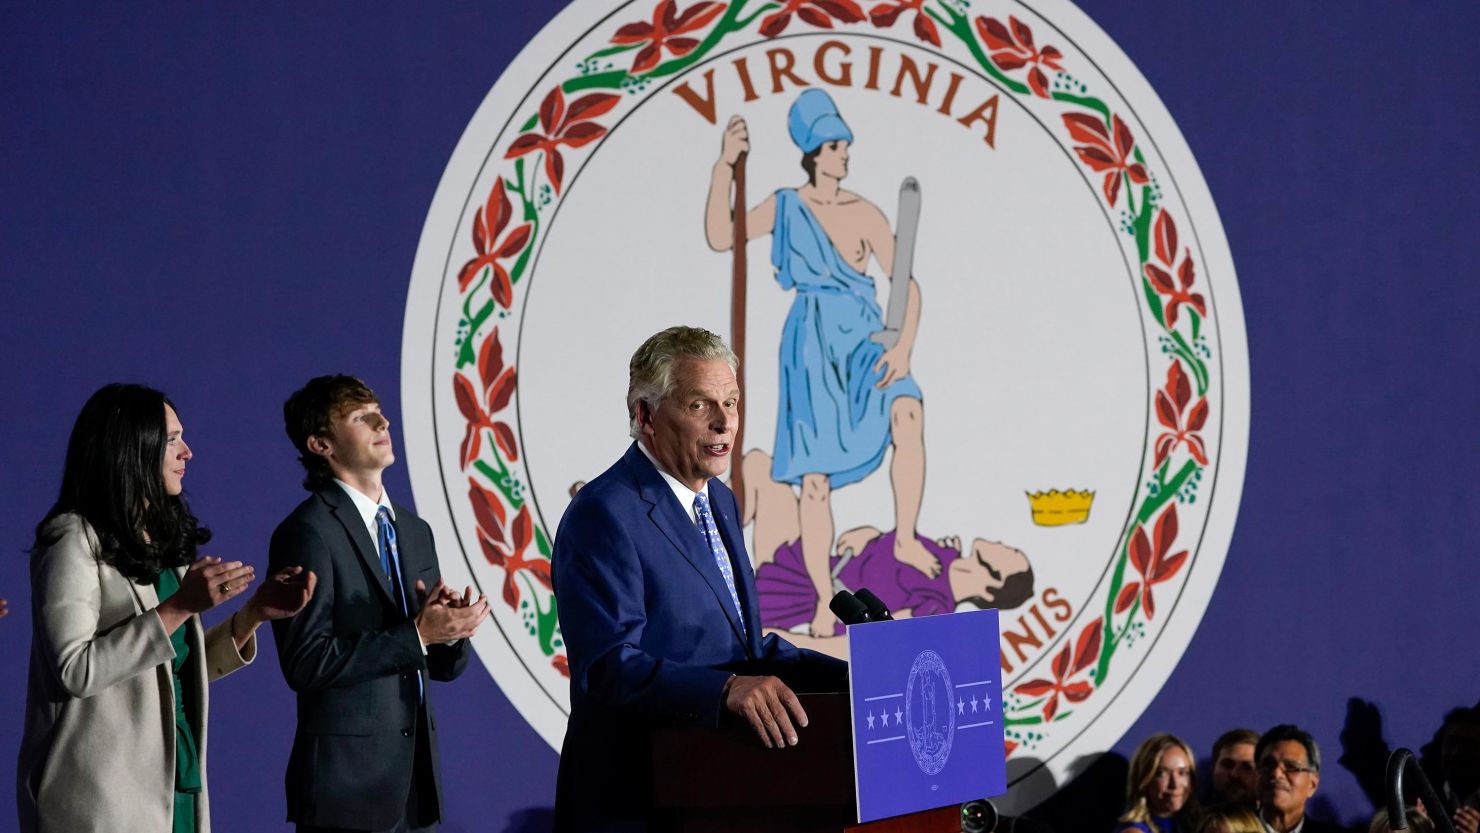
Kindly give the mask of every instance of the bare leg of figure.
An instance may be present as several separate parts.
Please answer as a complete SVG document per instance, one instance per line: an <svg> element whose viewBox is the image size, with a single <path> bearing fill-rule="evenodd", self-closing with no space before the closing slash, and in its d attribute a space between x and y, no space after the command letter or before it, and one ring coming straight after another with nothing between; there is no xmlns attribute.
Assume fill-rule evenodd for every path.
<svg viewBox="0 0 1480 833"><path fill-rule="evenodd" d="M755 522L753 534L753 566L758 567L773 560L777 549L787 543L795 540L800 536L798 500L791 485L771 480L771 457L761 450L750 450L742 459L745 489L745 516L742 520L742 526Z"/></svg>
<svg viewBox="0 0 1480 833"><path fill-rule="evenodd" d="M916 528L923 495L925 472L925 453L923 441L923 405L919 399L903 397L894 400L891 407L891 434L893 441L893 452L890 471L895 499L896 529L894 552L896 559L931 577L938 576L941 570L939 559L916 539Z"/></svg>
<svg viewBox="0 0 1480 833"><path fill-rule="evenodd" d="M818 603L811 626L811 635L818 637L832 637L837 619L827 607L833 596L829 562L834 530L830 502L830 480L825 474L808 474L803 477L800 504L800 536L804 565L818 595Z"/></svg>

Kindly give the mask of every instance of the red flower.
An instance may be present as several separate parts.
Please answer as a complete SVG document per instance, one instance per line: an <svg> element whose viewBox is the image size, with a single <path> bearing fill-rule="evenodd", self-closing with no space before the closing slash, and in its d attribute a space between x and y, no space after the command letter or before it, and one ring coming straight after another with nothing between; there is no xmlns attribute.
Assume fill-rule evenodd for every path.
<svg viewBox="0 0 1480 833"><path fill-rule="evenodd" d="M508 544L505 532L506 514L502 503L493 492L483 487L470 477L469 482L469 499L474 512L479 537L486 537L497 544Z"/></svg>
<svg viewBox="0 0 1480 833"><path fill-rule="evenodd" d="M503 178L499 177L490 193L486 205L477 211L473 225L473 241L477 256L463 265L458 276L459 291L465 291L476 275L486 266L492 266L491 293L496 302L507 308L513 303L513 293L510 275L500 261L518 253L528 244L533 224L525 223L516 227L499 243L495 242L509 224L513 214L511 203L507 196Z"/></svg>
<svg viewBox="0 0 1480 833"><path fill-rule="evenodd" d="M1089 681L1067 682L1069 678L1086 669L1098 659L1103 639L1103 618L1097 618L1083 629L1073 646L1066 644L1063 649L1054 659L1052 665L1055 680L1034 679L1017 686L1014 692L1029 697L1038 697L1049 695L1043 706L1043 720L1051 721L1058 710L1060 693L1071 703L1083 702L1093 692L1093 686Z"/></svg>
<svg viewBox="0 0 1480 833"><path fill-rule="evenodd" d="M1204 296L1190 291L1195 279L1194 266L1189 248L1185 250L1180 267L1176 266L1178 240L1176 227L1169 213L1164 208L1159 210L1154 226L1155 253L1157 258L1166 268L1162 268L1150 262L1145 263L1144 274L1159 293L1168 297L1163 312L1168 329L1176 325L1179 307L1184 304L1193 306L1205 319L1207 312ZM1177 279L1173 280L1172 271L1176 271Z"/></svg>
<svg viewBox="0 0 1480 833"><path fill-rule="evenodd" d="M525 551L532 540L532 525L527 506L520 509L512 524L512 549L507 549L502 545L491 540L480 531L478 539L488 563L506 570L501 596L511 608L518 608L520 593L514 576L521 572L528 572L548 588L552 588L550 561L540 558L530 559L525 556Z"/></svg>
<svg viewBox="0 0 1480 833"><path fill-rule="evenodd" d="M1063 71L1059 61L1063 56L1059 50L1048 44L1036 50L1030 28L1014 17L1009 17L1010 29L995 18L978 16L976 26L979 34L990 50L991 58L1002 71L1010 71L1031 65L1028 75L1028 84L1033 93L1044 98L1049 98L1048 79L1040 66L1045 66L1058 71Z"/></svg>
<svg viewBox="0 0 1480 833"><path fill-rule="evenodd" d="M664 47L676 57L686 55L698 45L699 40L691 37L677 37L700 29L724 11L726 4L716 2L700 2L690 7L681 14L677 12L674 0L662 0L654 10L651 23L639 21L622 26L611 40L613 44L626 45L647 42L645 46L638 52L631 70L632 75L645 72L655 67L661 59Z"/></svg>
<svg viewBox="0 0 1480 833"><path fill-rule="evenodd" d="M545 153L545 173L555 192L559 193L563 179L564 161L559 149L560 144L577 149L605 135L608 129L589 121L610 111L621 99L621 95L608 93L595 93L578 98L567 107L560 86L556 85L544 99L539 109L538 124L542 131L523 134L514 141L504 156L507 160L539 150Z"/></svg>
<svg viewBox="0 0 1480 833"><path fill-rule="evenodd" d="M1209 410L1205 396L1200 398L1187 414L1184 423L1183 416L1191 397L1191 383L1179 360L1174 360L1169 370L1165 387L1156 393L1155 405L1158 421L1166 428L1170 430L1159 435L1155 444L1155 465L1159 466L1179 444L1186 444L1193 457L1202 465L1208 465L1205 444L1198 433L1205 425Z"/></svg>
<svg viewBox="0 0 1480 833"><path fill-rule="evenodd" d="M785 5L778 11L762 19L759 28L760 33L769 39L775 37L785 30L794 13L807 23L820 28L833 28L833 19L846 23L855 23L863 20L865 16L861 7L853 0L786 0Z"/></svg>
<svg viewBox="0 0 1480 833"><path fill-rule="evenodd" d="M923 8L924 0L887 0L873 7L869 12L870 19L875 26L881 28L891 27L905 10L914 10L913 28L917 37L937 47L941 47L941 41L936 24L925 12Z"/></svg>
<svg viewBox="0 0 1480 833"><path fill-rule="evenodd" d="M466 468L480 453L483 429L491 431L498 448L510 462L518 460L518 451L514 433L506 422L494 420L491 416L507 406L517 385L516 368L503 366L502 349L497 327L479 350L478 369L482 390L481 405L478 391L463 373L454 375L454 392L457 405L468 424L460 449L461 467Z"/></svg>
<svg viewBox="0 0 1480 833"><path fill-rule="evenodd" d="M1129 545L1129 557L1133 566L1142 577L1141 582L1130 582L1122 588L1116 602L1116 613L1127 610L1138 594L1148 622L1154 617L1155 608L1152 590L1155 584L1161 583L1171 578L1187 560L1188 551L1182 551L1168 558L1167 553L1174 542L1178 531L1176 504L1172 502L1157 520L1154 529L1154 542L1148 539L1143 524L1138 524L1133 532Z"/></svg>
<svg viewBox="0 0 1480 833"><path fill-rule="evenodd" d="M1008 739L1004 741L1005 753L1005 757L1010 757L1015 750L1019 746L1018 742Z"/></svg>
<svg viewBox="0 0 1480 833"><path fill-rule="evenodd" d="M1131 132L1117 114L1112 120L1114 135L1113 144L1104 122L1095 116L1079 113L1069 113L1062 117L1072 139L1088 144L1075 147L1075 151L1082 161L1096 172L1104 172L1106 176L1103 185L1103 191L1110 205L1115 206L1123 173L1135 184L1146 184L1150 180L1144 166L1130 161L1135 143Z"/></svg>
<svg viewBox="0 0 1480 833"><path fill-rule="evenodd" d="M571 677L568 658L563 654L555 656L552 660L552 666L561 674L567 678Z"/></svg>

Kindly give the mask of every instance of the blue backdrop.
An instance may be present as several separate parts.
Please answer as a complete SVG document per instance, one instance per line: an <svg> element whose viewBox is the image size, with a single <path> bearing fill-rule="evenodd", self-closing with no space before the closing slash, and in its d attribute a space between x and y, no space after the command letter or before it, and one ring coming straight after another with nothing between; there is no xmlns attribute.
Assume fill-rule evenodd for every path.
<svg viewBox="0 0 1480 833"><path fill-rule="evenodd" d="M0 656L11 670L0 690L0 772L12 773L20 735L31 617L24 548L56 491L67 431L86 395L108 380L140 380L171 392L197 455L187 485L196 510L217 533L211 551L264 566L270 529L300 498L298 467L281 430L280 402L309 375L342 370L366 377L397 417L402 310L415 247L438 178L467 120L507 63L561 3L458 4L270 4L190 10L93 5L6 3L0 11L0 157L3 381L10 426L1 439L0 588L13 614L0 623ZM1480 9L1474 2L1309 4L1264 0L1219 4L1082 2L1081 6L1120 44L1162 97L1200 162L1230 238L1246 311L1252 379L1252 440L1241 512L1222 582L1179 668L1117 749L1125 754L1147 732L1171 729L1204 751L1223 728L1291 721L1310 727L1327 751L1323 809L1352 821L1371 810L1335 760L1348 696L1378 703L1389 741L1415 747L1429 738L1444 710L1480 696L1473 651L1480 506L1465 490L1480 473L1480 457L1466 425L1480 413L1476 218L1480 216L1480 60L1473 45ZM478 664L439 697L450 831L542 829L552 800L556 755L530 730ZM293 702L268 649L264 664L213 686L211 772L216 825L222 831L283 829L282 770L293 732ZM403 465L387 481L399 500L411 500Z"/></svg>

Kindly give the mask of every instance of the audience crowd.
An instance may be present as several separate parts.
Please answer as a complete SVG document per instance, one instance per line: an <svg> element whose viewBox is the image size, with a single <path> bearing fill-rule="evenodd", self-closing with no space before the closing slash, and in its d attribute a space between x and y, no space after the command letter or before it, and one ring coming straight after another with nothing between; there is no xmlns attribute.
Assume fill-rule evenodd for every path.
<svg viewBox="0 0 1480 833"><path fill-rule="evenodd" d="M1130 759L1123 813L1119 817L1113 833L1387 833L1397 828L1422 833L1445 829L1434 820L1441 810L1458 833L1480 833L1480 705L1451 710L1434 738L1420 753L1419 764L1437 795L1441 808L1424 807L1417 782L1411 776L1404 781L1405 817L1400 828L1391 825L1386 805L1385 770L1388 752L1385 744L1369 746L1356 756L1348 749L1340 761L1364 787L1376 811L1370 822L1350 828L1311 816L1307 811L1320 786L1323 763L1321 751L1311 734L1290 723L1276 726L1261 734L1241 727L1218 736L1209 753L1211 773L1205 792L1198 794L1195 751L1186 743L1170 733L1157 733L1142 741Z"/></svg>

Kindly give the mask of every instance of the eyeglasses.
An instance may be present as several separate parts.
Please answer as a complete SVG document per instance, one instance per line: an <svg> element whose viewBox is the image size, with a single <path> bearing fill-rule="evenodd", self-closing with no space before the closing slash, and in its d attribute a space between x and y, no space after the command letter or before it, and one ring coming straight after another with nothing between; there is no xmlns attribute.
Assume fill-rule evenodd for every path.
<svg viewBox="0 0 1480 833"><path fill-rule="evenodd" d="M1312 773L1318 771L1314 767L1303 765L1291 759L1277 760L1270 757L1257 762L1257 770L1263 774L1271 774L1277 769L1283 770L1289 778L1301 773Z"/></svg>

